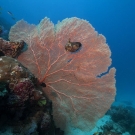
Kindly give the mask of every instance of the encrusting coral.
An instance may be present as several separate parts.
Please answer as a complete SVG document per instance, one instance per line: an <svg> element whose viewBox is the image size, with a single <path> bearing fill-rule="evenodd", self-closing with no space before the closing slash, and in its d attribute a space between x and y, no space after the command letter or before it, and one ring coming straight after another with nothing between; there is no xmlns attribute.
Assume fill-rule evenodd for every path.
<svg viewBox="0 0 135 135"><path fill-rule="evenodd" d="M32 72L38 79L40 83L44 83L47 85L44 89L45 93L53 103L53 114L56 125L58 127L65 130L68 128L68 123L74 127L89 131L93 128L98 119L102 117L110 107L115 97L115 68L107 69L111 64L111 52L107 44L104 36L97 33L94 29L87 21L75 17L65 19L61 22L54 26L54 25L48 18L44 18L37 26L31 25L26 22L22 20L18 22L11 28L9 36L10 41L18 41L22 40L27 43L28 49L19 56L18 60ZM71 51L66 51L68 47L65 47L69 42L69 38L72 43L80 43L81 46L75 46L71 45Z"/></svg>
<svg viewBox="0 0 135 135"><path fill-rule="evenodd" d="M110 115L113 122L114 124L115 122L118 126L116 127L120 127L116 129L122 130L120 131L122 132L128 132L131 134L129 135L134 135L135 133L135 108L131 107L133 106L120 105L116 106L114 105L110 108L112 109L108 111L107 114L108 115Z"/></svg>
<svg viewBox="0 0 135 135"><path fill-rule="evenodd" d="M3 57L0 57L0 105L0 132L2 127L3 128L10 126L12 129L14 134L22 135L26 134L29 135L33 133L38 133L36 134L45 135L49 133L47 132L51 132L50 135L51 135L55 132L55 128L52 121L51 109L51 105L43 93L41 88L38 84L37 80L32 73L19 62L15 59L5 56L1 56Z"/></svg>
<svg viewBox="0 0 135 135"><path fill-rule="evenodd" d="M11 58L12 57L2 56L4 57L0 57L0 82L3 83L8 84L8 88L10 89L9 102L10 106L12 103L15 104L17 103L19 105L23 104L28 100L37 100L37 96L36 96L35 92L40 94L40 98L43 98L42 94L39 93L43 93L38 90L36 90L34 84L37 81L33 74L19 62L15 59Z"/></svg>
<svg viewBox="0 0 135 135"><path fill-rule="evenodd" d="M6 56L13 57L14 58L18 56L24 46L24 42L22 40L19 42L13 42L7 41L2 38L0 38L0 57L2 53L3 54L2 57L3 55Z"/></svg>

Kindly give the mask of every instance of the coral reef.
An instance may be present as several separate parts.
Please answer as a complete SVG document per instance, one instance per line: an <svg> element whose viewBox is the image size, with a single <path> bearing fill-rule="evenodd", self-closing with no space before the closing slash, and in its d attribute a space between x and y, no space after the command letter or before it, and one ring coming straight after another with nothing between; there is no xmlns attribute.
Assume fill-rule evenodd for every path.
<svg viewBox="0 0 135 135"><path fill-rule="evenodd" d="M4 56L2 55L12 57L14 58L17 57L20 53L22 49L24 46L24 42L23 41L17 42L13 42L7 41L1 38L0 39L0 56Z"/></svg>
<svg viewBox="0 0 135 135"><path fill-rule="evenodd" d="M92 130L95 131L93 135L135 135L135 108L134 108L130 106L128 106L124 103L125 104L114 105L116 104L112 105L111 109L107 112L105 116L100 120L99 125L98 124L96 130Z"/></svg>
<svg viewBox="0 0 135 135"><path fill-rule="evenodd" d="M10 113L7 114L7 112L0 115L0 131L4 133L5 131L9 129L10 126L11 130L12 134L19 135L29 135L33 134L40 135L54 135L55 131L55 127L54 125L52 116L50 114L49 109L50 111L50 106L48 106L40 107L35 104L31 106L26 107L21 117L18 118L16 113L16 115L14 115ZM18 108L18 115L20 115L19 109Z"/></svg>
<svg viewBox="0 0 135 135"><path fill-rule="evenodd" d="M102 131L102 135L109 135L107 134L114 135L122 135L123 131L122 133L122 128L116 123L115 123L111 120L107 122L106 122L104 126L100 127L101 128L103 132Z"/></svg>
<svg viewBox="0 0 135 135"><path fill-rule="evenodd" d="M41 87L38 85L38 81L37 80L32 73L19 62L15 59L6 56L2 56L1 58L0 56L0 131L4 133L10 127L12 131L13 134L20 135L29 135L33 134L42 135L53 135L55 131L55 128L52 115L51 114L51 104L43 94Z"/></svg>
<svg viewBox="0 0 135 135"><path fill-rule="evenodd" d="M4 57L0 57L0 82L8 85L8 89L10 89L10 96L8 97L8 101L10 105L13 104L17 103L18 104L23 104L23 105L29 100L40 100L38 99L43 98L43 95L41 91L35 89L34 83L38 82L37 81L37 80L32 73L19 62L15 59L11 58L12 57L2 56Z"/></svg>
<svg viewBox="0 0 135 135"><path fill-rule="evenodd" d="M68 123L73 126L87 131L91 130L95 125L98 119L102 117L110 107L110 106L114 100L115 94L115 68L110 68L108 72L108 68L111 64L111 52L107 44L103 35L98 35L92 26L85 20L80 19L75 17L65 19L61 22L59 22L56 26L47 18L43 19L37 26L33 26L22 20L18 22L11 28L9 36L10 41L18 41L22 40L28 45L28 49L19 56L18 60L32 72L38 79L41 84L45 82L46 86L44 89L44 92L53 103L53 114L56 126L66 131L68 127ZM71 42L68 43L72 45L68 52L65 47L70 38Z"/></svg>
<svg viewBox="0 0 135 135"><path fill-rule="evenodd" d="M110 131L108 131L103 133L101 132L97 132L92 135L123 135L121 133L117 133Z"/></svg>
<svg viewBox="0 0 135 135"><path fill-rule="evenodd" d="M121 129L122 134L123 133L128 131L130 134L130 135L134 135L135 133L135 108L134 108L130 106L119 105L117 106L112 106L110 111L107 112L107 114L111 116L112 121L115 123L117 123L118 126L116 126L120 128L118 129Z"/></svg>

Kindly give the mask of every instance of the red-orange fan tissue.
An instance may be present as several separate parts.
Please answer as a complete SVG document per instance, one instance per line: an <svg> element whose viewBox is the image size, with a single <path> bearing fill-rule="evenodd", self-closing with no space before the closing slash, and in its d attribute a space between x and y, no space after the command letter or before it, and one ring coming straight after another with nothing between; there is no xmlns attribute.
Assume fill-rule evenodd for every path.
<svg viewBox="0 0 135 135"><path fill-rule="evenodd" d="M81 130L88 131L92 129L99 118L101 118L107 111L110 107L114 100L116 92L115 83L115 68L110 68L108 72L108 68L111 64L111 52L107 44L104 35L98 34L88 21L74 17L65 19L54 26L54 25L48 18L44 18L37 26L31 25L26 22L22 20L18 22L11 28L9 36L11 41L18 41L22 40L27 43L28 49L19 56L18 60L25 66L38 78L41 83L45 82L46 86L43 88L46 95L52 100L53 104L53 116L56 126L62 128L60 129L66 130L68 125L66 124L68 123L74 127L80 128ZM74 52L66 51L65 46L68 43L69 39L73 42L77 42L81 43L81 47L78 51ZM106 73L103 76L102 73Z"/></svg>

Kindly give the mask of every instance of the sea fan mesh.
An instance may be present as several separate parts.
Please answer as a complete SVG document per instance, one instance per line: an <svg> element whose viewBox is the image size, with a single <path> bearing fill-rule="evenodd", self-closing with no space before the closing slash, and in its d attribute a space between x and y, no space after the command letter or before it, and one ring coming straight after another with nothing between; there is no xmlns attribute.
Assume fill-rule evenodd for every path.
<svg viewBox="0 0 135 135"><path fill-rule="evenodd" d="M115 97L115 68L107 69L111 64L111 52L108 45L107 46L105 38L103 35L99 35L89 23L85 20L73 17L65 19L61 22L54 26L52 22L48 18L44 18L39 25L35 26L34 27L27 23L22 20L18 22L11 28L10 33L10 40L14 41L17 40L24 40L28 45L28 50L21 54L18 59L38 78L40 82L43 82L47 85L44 89L45 94L52 100L53 104L53 115L55 122L56 126L60 128L66 130L68 122L74 127L80 128L82 130L88 131L92 129L99 118L103 116L110 107ZM79 51L73 53L65 51L65 46L69 39L73 42L80 42L82 46ZM29 32L25 32L27 28L32 28ZM20 26L24 26L21 28ZM101 74L104 73L104 75Z"/></svg>

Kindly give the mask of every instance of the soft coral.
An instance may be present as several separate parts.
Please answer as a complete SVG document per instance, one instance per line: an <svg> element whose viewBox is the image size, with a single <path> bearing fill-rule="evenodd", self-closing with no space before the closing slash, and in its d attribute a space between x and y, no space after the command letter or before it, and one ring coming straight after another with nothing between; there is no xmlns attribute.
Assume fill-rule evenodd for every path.
<svg viewBox="0 0 135 135"><path fill-rule="evenodd" d="M28 45L28 50L23 53L19 56L19 60L28 68L33 72L42 84L43 81L46 85L46 88L44 88L44 91L49 98L53 101L53 113L55 122L58 127L65 129L68 122L75 127L77 127L83 130L90 130L94 125L97 120L104 115L106 111L110 108L111 103L114 101L115 93L115 81L114 77L115 73L115 68L111 68L108 73L102 76L101 74L107 71L111 63L110 55L111 55L110 49L106 43L104 36L98 34L94 29L87 21L76 18L72 18L66 19L59 23L54 27L53 23L47 18L45 18L36 26L30 25L26 22L22 20L18 22L11 28L10 35L10 40L24 40ZM69 39L74 42L80 42L82 45L81 49L77 52L72 53L65 50L65 46ZM101 75L101 77L97 76Z"/></svg>

